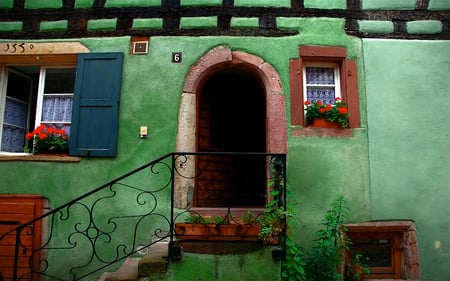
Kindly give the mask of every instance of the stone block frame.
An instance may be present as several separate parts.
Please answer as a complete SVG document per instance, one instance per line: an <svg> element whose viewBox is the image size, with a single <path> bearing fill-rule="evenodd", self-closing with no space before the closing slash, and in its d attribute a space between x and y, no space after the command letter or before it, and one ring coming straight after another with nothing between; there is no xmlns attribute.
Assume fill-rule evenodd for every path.
<svg viewBox="0 0 450 281"><path fill-rule="evenodd" d="M266 95L266 141L266 153L287 153L287 127L285 107L285 96L279 75L271 64L263 59L252 54L240 51L232 51L229 46L224 46L218 46L210 50L197 61L189 70L187 74L181 95L178 119L178 126L176 144L176 150L179 152L194 152L196 147L196 122L197 98L205 81L215 73L220 70L231 68L238 68L243 71L253 74L260 79L261 83ZM193 180L175 176L174 198L176 208L184 209L192 207L194 187ZM188 177L194 178L196 168L192 165L184 165L178 163L177 168L182 169L182 173ZM188 157L192 161L193 157Z"/></svg>
<svg viewBox="0 0 450 281"><path fill-rule="evenodd" d="M347 236L351 239L356 235L362 237L390 235L395 235L394 243L391 245L392 249L392 266L394 270L391 274L384 274L375 270L373 270L366 280L408 280L415 281L420 280L421 271L420 270L420 265L418 245L415 225L413 221L407 220L385 220L381 221L373 221L358 223L353 223L345 224L347 231Z"/></svg>

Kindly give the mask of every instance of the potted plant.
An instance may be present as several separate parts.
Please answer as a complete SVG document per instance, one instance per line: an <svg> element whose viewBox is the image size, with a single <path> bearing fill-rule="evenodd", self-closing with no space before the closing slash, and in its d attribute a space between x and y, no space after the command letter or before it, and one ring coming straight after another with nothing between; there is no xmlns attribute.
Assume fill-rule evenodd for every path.
<svg viewBox="0 0 450 281"><path fill-rule="evenodd" d="M336 128L337 127L347 128L349 124L349 117L347 105L338 97L334 99L335 101L334 105L330 104L324 104L321 100L313 102L308 100L304 102L306 109L305 107L307 124L312 125L316 127L325 127L325 124L318 125L314 123L320 120L327 121L332 124L334 123Z"/></svg>
<svg viewBox="0 0 450 281"><path fill-rule="evenodd" d="M258 218L257 216L257 220L259 227L259 238L263 243L273 245L277 245L280 237L286 227L286 212L280 207L274 207L265 210Z"/></svg>
<svg viewBox="0 0 450 281"><path fill-rule="evenodd" d="M244 218L233 217L229 212L227 215L223 216L204 217L200 215L192 215L186 218L183 223L175 223L175 234L179 240L204 240L227 241L258 241L259 228L254 219L251 219L248 215Z"/></svg>
<svg viewBox="0 0 450 281"><path fill-rule="evenodd" d="M192 215L186 218L183 223L175 223L175 234L179 240L204 240L227 241L261 241L265 244L273 245L277 245L280 237L286 226L285 217L286 219L286 213L283 208L274 205L269 208L266 208L263 213L256 216L249 212L239 217L234 217L229 213L224 216L205 217L198 215Z"/></svg>
<svg viewBox="0 0 450 281"><path fill-rule="evenodd" d="M67 152L67 139L68 139L66 131L63 129L58 129L53 126L49 126L42 124L31 132L27 133L25 137L27 141L33 140L33 153L63 153Z"/></svg>

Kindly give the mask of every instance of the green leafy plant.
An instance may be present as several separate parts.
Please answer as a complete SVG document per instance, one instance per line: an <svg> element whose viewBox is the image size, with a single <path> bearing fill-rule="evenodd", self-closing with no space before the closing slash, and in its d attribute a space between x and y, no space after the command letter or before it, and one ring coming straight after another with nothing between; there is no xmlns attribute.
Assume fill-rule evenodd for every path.
<svg viewBox="0 0 450 281"><path fill-rule="evenodd" d="M334 106L330 104L325 104L321 101L312 102L308 100L304 103L306 107L305 112L306 110L306 119L308 124L312 124L314 118L323 118L331 122L335 122L339 123L342 128L347 128L349 124L349 117L347 105L343 102L342 102L340 98L336 98Z"/></svg>
<svg viewBox="0 0 450 281"><path fill-rule="evenodd" d="M248 212L240 216L238 220L239 220L240 223L247 224L251 224L255 223L256 217L253 213L253 212L248 211Z"/></svg>
<svg viewBox="0 0 450 281"><path fill-rule="evenodd" d="M279 201L280 191L277 189L271 189L269 202L267 203L263 213L256 218L256 222L258 223L259 227L259 239L265 243L271 244L275 243L280 237L282 233L286 228L286 219L289 215L284 208L280 206Z"/></svg>
<svg viewBox="0 0 450 281"><path fill-rule="evenodd" d="M68 139L66 131L63 129L58 129L52 126L48 126L44 124L42 124L31 132L27 133L25 137L27 141L33 140L33 152L45 152L43 151L52 152L61 152L67 149L67 139Z"/></svg>
<svg viewBox="0 0 450 281"><path fill-rule="evenodd" d="M345 275L346 279L346 280L350 281L361 280L363 274L370 274L370 270L362 261L363 257L360 253L353 255L350 260L346 265ZM365 259L368 260L367 256Z"/></svg>
<svg viewBox="0 0 450 281"><path fill-rule="evenodd" d="M193 224L211 224L218 225L225 224L229 224L229 220L228 220L227 216L212 216L212 217L197 215L191 215L193 216L185 217L187 218L183 221L186 223Z"/></svg>
<svg viewBox="0 0 450 281"><path fill-rule="evenodd" d="M289 227L293 224L293 220L297 219L293 210L292 209L292 202L295 200L293 196L291 196L289 187L287 184L286 188L287 196L291 199L286 202L287 211L291 215L287 217L286 223L287 221L286 232L287 232L285 245L286 255L285 260L282 261L281 266L281 279L284 281L306 281L306 273L305 269L306 265L305 255L306 253L303 247L296 243L294 239L292 229Z"/></svg>
<svg viewBox="0 0 450 281"><path fill-rule="evenodd" d="M286 216L286 212L280 208L264 211L261 216L257 217L257 221L259 226L259 237L262 242L271 244L276 242L280 237L286 226L285 221Z"/></svg>
<svg viewBox="0 0 450 281"><path fill-rule="evenodd" d="M288 234L286 238L286 259L282 263L282 271L281 276L283 281L303 281L307 280L305 266L306 268L305 255L305 250L294 241L292 237Z"/></svg>
<svg viewBox="0 0 450 281"><path fill-rule="evenodd" d="M339 195L332 203L324 218L321 223L323 229L316 231L316 245L314 246L307 262L307 271L308 281L339 281L343 280L343 269L345 261L345 252L348 248L348 240L345 235L346 229L344 225L344 220L349 216L349 210L347 206L347 202L343 196Z"/></svg>

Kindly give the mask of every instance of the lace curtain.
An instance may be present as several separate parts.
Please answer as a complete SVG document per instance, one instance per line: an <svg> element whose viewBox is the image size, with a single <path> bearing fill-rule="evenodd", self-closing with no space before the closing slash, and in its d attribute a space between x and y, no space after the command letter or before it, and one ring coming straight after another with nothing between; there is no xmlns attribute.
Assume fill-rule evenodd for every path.
<svg viewBox="0 0 450 281"><path fill-rule="evenodd" d="M70 138L70 125L72 114L72 103L73 101L72 96L44 96L42 111L42 115L41 119L43 123L46 123L50 126L54 126L60 129L64 129Z"/></svg>
<svg viewBox="0 0 450 281"><path fill-rule="evenodd" d="M312 102L321 101L327 104L334 104L335 100L335 81L334 68L330 67L306 67L306 84L307 100Z"/></svg>
<svg viewBox="0 0 450 281"><path fill-rule="evenodd" d="M28 105L22 102L7 98L6 100L2 138L2 151L11 152L22 152L25 145L25 134L27 133ZM42 117L41 119L43 123L48 123L59 128L65 129L68 135L70 135L70 124L64 124L66 123L70 123L72 114L72 97L62 96L46 96L43 101L42 112ZM30 131L35 128L29 128Z"/></svg>
<svg viewBox="0 0 450 281"><path fill-rule="evenodd" d="M70 122L72 114L72 97L56 97L48 96L44 97L42 110L42 122Z"/></svg>
<svg viewBox="0 0 450 281"><path fill-rule="evenodd" d="M28 108L28 104L11 98L7 97L5 101L5 109L3 125L2 138L2 151L11 152L22 152L25 144L25 137L27 124Z"/></svg>

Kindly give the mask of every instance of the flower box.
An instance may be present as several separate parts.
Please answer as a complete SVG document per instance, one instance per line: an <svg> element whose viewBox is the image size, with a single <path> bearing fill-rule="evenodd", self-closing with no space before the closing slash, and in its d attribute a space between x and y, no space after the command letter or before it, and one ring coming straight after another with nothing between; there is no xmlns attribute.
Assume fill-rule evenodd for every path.
<svg viewBox="0 0 450 281"><path fill-rule="evenodd" d="M26 134L26 141L33 141L33 145L32 150L33 153L62 154L67 154L68 150L67 146L67 142L68 138L67 133L64 129L59 129L54 126L49 126L45 124L42 124L33 131ZM24 147L25 150L29 150L28 147Z"/></svg>
<svg viewBox="0 0 450 281"><path fill-rule="evenodd" d="M312 125L309 127L318 128L341 128L342 130L342 126L338 123L329 121L324 118L314 118L313 121Z"/></svg>
<svg viewBox="0 0 450 281"><path fill-rule="evenodd" d="M217 225L213 224L204 224L182 223L175 223L175 235L177 239L184 240L197 240L232 241L259 241L259 225L233 224L222 224Z"/></svg>
<svg viewBox="0 0 450 281"><path fill-rule="evenodd" d="M308 126L318 128L348 128L349 124L349 117L347 105L339 98L335 98L334 104L326 104L320 100L313 101L306 100L304 104L305 106L306 115L305 115Z"/></svg>

